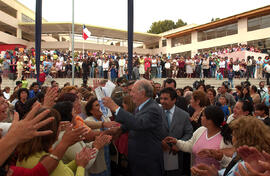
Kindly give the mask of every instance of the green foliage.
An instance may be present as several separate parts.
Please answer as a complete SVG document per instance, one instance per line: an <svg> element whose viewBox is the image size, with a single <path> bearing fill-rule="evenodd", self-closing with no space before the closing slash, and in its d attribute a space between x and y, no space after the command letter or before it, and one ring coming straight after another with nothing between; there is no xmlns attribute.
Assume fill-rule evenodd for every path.
<svg viewBox="0 0 270 176"><path fill-rule="evenodd" d="M220 20L220 18L212 18L211 21L212 22Z"/></svg>
<svg viewBox="0 0 270 176"><path fill-rule="evenodd" d="M178 28L186 25L188 24L181 19L177 19L179 20L175 23L175 28Z"/></svg>
<svg viewBox="0 0 270 176"><path fill-rule="evenodd" d="M187 23L182 21L181 19L177 19L179 20L175 23L174 21L170 20L166 20L155 22L153 22L150 28L150 29L146 32L151 33L157 34L162 33L176 28L181 27L185 25L187 25Z"/></svg>

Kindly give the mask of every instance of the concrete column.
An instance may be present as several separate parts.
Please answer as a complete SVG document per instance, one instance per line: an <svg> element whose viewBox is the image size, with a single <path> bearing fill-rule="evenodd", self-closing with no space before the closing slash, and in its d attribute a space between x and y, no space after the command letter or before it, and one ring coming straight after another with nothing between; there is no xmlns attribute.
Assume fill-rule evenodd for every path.
<svg viewBox="0 0 270 176"><path fill-rule="evenodd" d="M198 47L198 35L197 31L195 31L191 33L191 43L194 47L193 49L192 47L191 53L191 57L192 57L196 54L197 54L199 48Z"/></svg>
<svg viewBox="0 0 270 176"><path fill-rule="evenodd" d="M17 38L22 39L22 31L18 25L18 27L16 32L17 34L16 33ZM22 21L22 13L19 11L17 11L17 19L18 23Z"/></svg>
<svg viewBox="0 0 270 176"><path fill-rule="evenodd" d="M143 49L146 49L146 46L143 42Z"/></svg>
<svg viewBox="0 0 270 176"><path fill-rule="evenodd" d="M248 33L247 28L248 30L247 25L247 20L249 19L245 18L241 18L243 19L239 19L237 24L238 26L238 37L239 35L238 43L245 44L247 44L246 35L247 37L247 31Z"/></svg>
<svg viewBox="0 0 270 176"><path fill-rule="evenodd" d="M17 36L16 34L17 38L22 39L22 31L18 26L16 33L17 31Z"/></svg>

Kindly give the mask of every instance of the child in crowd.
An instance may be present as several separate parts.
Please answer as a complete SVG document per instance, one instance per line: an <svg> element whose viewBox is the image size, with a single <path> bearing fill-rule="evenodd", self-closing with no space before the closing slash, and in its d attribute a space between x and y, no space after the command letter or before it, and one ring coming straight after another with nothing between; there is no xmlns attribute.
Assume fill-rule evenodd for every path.
<svg viewBox="0 0 270 176"><path fill-rule="evenodd" d="M111 81L114 82L116 80L117 76L117 70L115 66L116 65L112 65L111 69L110 67L111 77Z"/></svg>
<svg viewBox="0 0 270 176"><path fill-rule="evenodd" d="M39 81L42 86L43 84L44 83L46 79L46 75L43 69L40 69Z"/></svg>
<svg viewBox="0 0 270 176"><path fill-rule="evenodd" d="M230 114L229 108L228 108L227 104L227 100L225 96L226 95L222 95L220 96L218 101L219 101L221 105L221 109L222 109L224 113L224 117L225 119L223 120L227 121L227 119Z"/></svg>
<svg viewBox="0 0 270 176"><path fill-rule="evenodd" d="M22 88L28 88L28 82L25 76L23 75L21 80L22 84Z"/></svg>
<svg viewBox="0 0 270 176"><path fill-rule="evenodd" d="M234 77L234 73L232 67L228 72L228 81L230 84L231 88L234 88L233 81Z"/></svg>
<svg viewBox="0 0 270 176"><path fill-rule="evenodd" d="M223 80L223 76L220 71L219 69L217 72L217 80Z"/></svg>

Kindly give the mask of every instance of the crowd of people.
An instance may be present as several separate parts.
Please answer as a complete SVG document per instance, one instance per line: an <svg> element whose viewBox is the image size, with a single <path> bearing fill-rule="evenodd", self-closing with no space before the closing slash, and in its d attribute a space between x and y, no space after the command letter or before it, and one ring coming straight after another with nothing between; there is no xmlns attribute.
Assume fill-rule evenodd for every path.
<svg viewBox="0 0 270 176"><path fill-rule="evenodd" d="M92 87L86 85L78 86L71 86L68 82L61 88L55 80L51 81L51 86L45 86L35 82L29 86L19 82L12 94L9 88L2 89L0 96L0 127L1 131L0 152L1 175L26 176L44 176L48 175L55 176L87 175L92 176L177 176L181 175L204 176L229 176L233 175L242 176L268 175L270 168L270 129L269 106L270 86L266 88L264 80L260 82L258 86L252 85L247 81L240 85L236 85L235 92L230 89L227 82L223 82L221 86L216 88L201 81L196 82L193 87L187 85L182 89L178 88L175 79L167 77L162 84L147 79L133 80L128 80L123 76L114 81L115 87L110 97L98 99L95 90L99 87L104 88L108 80L95 80ZM106 106L112 113L112 117L106 117L102 111Z"/></svg>
<svg viewBox="0 0 270 176"><path fill-rule="evenodd" d="M171 56L147 55L137 55L136 52L133 56L133 69L131 75L132 79L136 80L143 77L147 79L158 78L216 78L221 80L225 77L232 78L256 78L260 79L264 77L268 77L269 69L265 67L270 61L268 56L264 58L249 56L246 58L239 58L235 59L226 57L221 57L221 54L242 51L261 52L257 48L245 45L238 45L240 46L205 52L196 54L194 57L187 57L177 56L173 58ZM100 78L109 79L113 81L120 77L128 75L128 60L127 55L123 54L99 52L90 52L86 51L85 53L76 52L75 57L74 69L75 77L87 80L87 78ZM14 79L31 78L36 77L35 50L33 49L21 49L6 51L1 52L0 72L3 73L3 77L9 77L10 79ZM72 74L72 57L70 51L48 50L43 50L40 59L40 71L39 82L43 83L48 76L54 78L71 78Z"/></svg>

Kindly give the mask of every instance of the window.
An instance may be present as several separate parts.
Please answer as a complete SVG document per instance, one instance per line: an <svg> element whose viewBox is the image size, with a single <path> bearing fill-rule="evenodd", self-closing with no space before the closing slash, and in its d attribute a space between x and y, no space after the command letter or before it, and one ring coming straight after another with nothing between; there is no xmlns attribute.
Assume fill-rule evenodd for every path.
<svg viewBox="0 0 270 176"><path fill-rule="evenodd" d="M269 14L267 15L266 15L258 17L248 19L248 31L252 31L256 30L270 27L270 14Z"/></svg>
<svg viewBox="0 0 270 176"><path fill-rule="evenodd" d="M187 35L174 38L172 38L172 47L174 47L182 45L190 44L191 42L191 34Z"/></svg>
<svg viewBox="0 0 270 176"><path fill-rule="evenodd" d="M222 26L219 27L206 30L198 31L198 41L202 41L209 40L213 39L227 36L237 34L238 32L237 23L234 23L230 24Z"/></svg>
<svg viewBox="0 0 270 176"><path fill-rule="evenodd" d="M166 47L167 45L167 40L165 39L163 40L162 41L162 47Z"/></svg>
<svg viewBox="0 0 270 176"><path fill-rule="evenodd" d="M22 22L35 22L33 19L22 13Z"/></svg>

